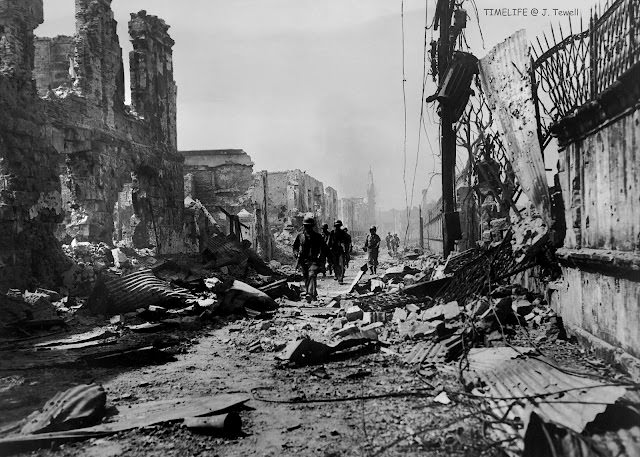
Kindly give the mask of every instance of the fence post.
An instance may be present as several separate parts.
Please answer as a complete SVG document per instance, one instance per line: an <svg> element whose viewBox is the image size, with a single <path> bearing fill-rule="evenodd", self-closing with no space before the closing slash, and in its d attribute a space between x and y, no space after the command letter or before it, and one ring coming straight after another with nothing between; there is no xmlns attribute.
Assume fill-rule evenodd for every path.
<svg viewBox="0 0 640 457"><path fill-rule="evenodd" d="M544 140L542 131L540 111L538 94L538 90L535 72L535 63L533 57L534 56L530 56L530 67L529 69L533 104L534 104L536 120L536 127L538 139L543 158L544 158Z"/></svg>
<svg viewBox="0 0 640 457"><path fill-rule="evenodd" d="M629 68L633 65L634 60L637 56L637 52L636 45L637 47L636 38L636 17L637 12L634 8L636 2L629 0L629 41Z"/></svg>
<svg viewBox="0 0 640 457"><path fill-rule="evenodd" d="M590 100L594 100L597 94L597 55L597 42L595 26L597 19L597 14L592 11L590 16L589 27L589 33L590 63L589 67L590 75Z"/></svg>

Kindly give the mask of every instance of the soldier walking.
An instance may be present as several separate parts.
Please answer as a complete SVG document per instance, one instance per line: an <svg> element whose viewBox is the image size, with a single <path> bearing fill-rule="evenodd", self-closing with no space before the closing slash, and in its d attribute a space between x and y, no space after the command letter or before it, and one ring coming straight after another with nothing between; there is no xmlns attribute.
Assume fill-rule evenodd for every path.
<svg viewBox="0 0 640 457"><path fill-rule="evenodd" d="M323 276L326 276L327 271L331 275L333 274L333 270L332 259L327 255L323 255ZM330 233L328 224L324 223L322 227L321 235L326 248L327 254L329 250L329 245Z"/></svg>
<svg viewBox="0 0 640 457"><path fill-rule="evenodd" d="M336 220L334 224L334 230L331 232L329 242L329 248L330 254L333 260L333 267L335 275L335 279L342 285L344 282L346 256L348 252L350 240L347 234L342 229L342 220Z"/></svg>
<svg viewBox="0 0 640 457"><path fill-rule="evenodd" d="M369 231L370 232L366 239L364 247L364 251L368 253L368 263L371 274L376 274L377 270L379 250L381 239L377 233L377 228L374 226L372 226Z"/></svg>
<svg viewBox="0 0 640 457"><path fill-rule="evenodd" d="M314 230L315 220L313 217L308 215L303 220L303 231L299 233L294 242L293 247L294 256L297 258L297 265L302 269L303 277L305 282L306 300L310 302L317 299L317 274L321 270L323 259L326 255L326 248L322 236Z"/></svg>

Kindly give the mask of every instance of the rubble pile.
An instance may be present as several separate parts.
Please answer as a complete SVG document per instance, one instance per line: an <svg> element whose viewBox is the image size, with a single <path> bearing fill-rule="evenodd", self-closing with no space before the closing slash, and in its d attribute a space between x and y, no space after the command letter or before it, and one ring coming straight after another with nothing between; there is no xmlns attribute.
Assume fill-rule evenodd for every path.
<svg viewBox="0 0 640 457"><path fill-rule="evenodd" d="M500 363L509 363L510 357L502 361L498 355L518 345L534 360L541 356L538 347L565 343L568 337L559 318L542 297L516 284L494 285L487 293L467 297L462 303L421 295L406 294L414 286L406 286L406 276L418 276L423 283L429 283L431 278L446 271L462 271L463 265L454 266L455 262L429 261L423 271L403 264L390 267L379 277L372 277L347 292L328 298L315 307L298 307L290 303L283 304L273 325L254 327L267 330L269 337L261 339L257 346L248 341L241 346L251 351L260 350L275 351L285 346L275 359L286 366L318 365L360 356L376 350L395 359L401 364L433 377L438 371L458 371L463 359L477 360L478 354L491 353L489 360L480 359L478 367L495 364L495 369L501 369ZM479 371L463 371L459 377L466 382L461 389L481 401L484 397L497 398L502 394L477 378ZM495 435L500 438L510 437L504 447L519 454L523 450L525 432L526 424L510 430L511 435ZM432 402L451 404L456 392L439 390L435 392ZM627 391L623 388L608 393L607 402L612 403ZM551 384L541 388L539 395L548 395L555 387L561 390L562 384ZM575 403L588 402L591 393L588 389L576 396ZM534 376L538 366L534 362L531 375L523 372L522 377ZM514 390L521 385L520 377L513 381ZM549 376L564 376L560 368ZM466 253L467 260L475 258L476 253ZM504 411L514 416L513 423L520 421L520 416ZM547 367L555 367L554 362L546 361ZM284 337L289 337L289 342L284 346ZM525 362L521 369L530 370ZM535 409L536 400L530 400ZM531 410L521 414L524 418Z"/></svg>
<svg viewBox="0 0 640 457"><path fill-rule="evenodd" d="M523 211L522 218L512 222L511 227L512 233L511 244L514 255L519 261L530 255L541 248L548 238L548 228L541 216L531 209L530 211Z"/></svg>

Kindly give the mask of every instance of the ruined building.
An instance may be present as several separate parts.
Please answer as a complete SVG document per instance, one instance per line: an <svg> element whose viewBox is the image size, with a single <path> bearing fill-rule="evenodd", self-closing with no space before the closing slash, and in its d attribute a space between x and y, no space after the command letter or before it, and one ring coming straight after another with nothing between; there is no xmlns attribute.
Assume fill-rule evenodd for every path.
<svg viewBox="0 0 640 457"><path fill-rule="evenodd" d="M270 172L268 176L268 211L269 221L272 227L281 228L289 223L300 225L305 213L313 213L318 223L332 223L327 217L324 184L301 170L290 170L281 172Z"/></svg>
<svg viewBox="0 0 640 457"><path fill-rule="evenodd" d="M173 78L172 41L165 22L142 11L132 15L128 26L134 48L130 55L131 89L131 106L125 106L124 67L110 0L76 0L76 32L74 37L41 38L34 42L33 30L43 21L42 0L0 0L1 37L5 44L0 52L0 101L4 115L0 121L0 166L1 174L0 221L2 236L0 240L0 288L21 287L31 276L44 283L53 279L56 245L73 238L91 241L119 242L132 247L156 247L159 253L179 252L183 247L182 227L183 211L183 161L176 148L176 86Z"/></svg>
<svg viewBox="0 0 640 457"><path fill-rule="evenodd" d="M251 209L251 196L248 192L253 184L253 163L250 156L241 149L229 149L227 150L204 150L180 151L185 160L184 166L185 178L185 194L199 200L212 215L216 216L224 223L225 217L223 210L235 214L244 209Z"/></svg>
<svg viewBox="0 0 640 457"><path fill-rule="evenodd" d="M266 217L267 171L253 173L253 163L250 156L241 149L226 149L224 150L202 150L182 151L185 160L184 167L184 177L185 195L200 202L215 219L222 232L228 234L234 231L233 221L236 217L241 224L241 237L251 242L265 258L271 258L271 238L268 221Z"/></svg>
<svg viewBox="0 0 640 457"><path fill-rule="evenodd" d="M325 188L325 222L330 226L338 217L339 201L337 192L334 188L329 186Z"/></svg>
<svg viewBox="0 0 640 457"><path fill-rule="evenodd" d="M50 135L43 107L37 96L35 85L31 79L34 65L34 30L43 20L42 0L0 0L0 105L0 290L27 283L31 277L44 282L51 281L55 270L62 257L54 237L56 226L61 219L61 208L60 185L56 171L58 167L58 154L49 140Z"/></svg>

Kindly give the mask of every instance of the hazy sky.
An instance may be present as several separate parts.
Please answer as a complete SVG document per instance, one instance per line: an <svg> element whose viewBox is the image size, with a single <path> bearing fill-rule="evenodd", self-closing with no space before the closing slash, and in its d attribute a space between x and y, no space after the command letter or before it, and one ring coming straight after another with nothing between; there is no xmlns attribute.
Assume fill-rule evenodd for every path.
<svg viewBox="0 0 640 457"><path fill-rule="evenodd" d="M257 170L266 169L272 171L299 168L338 190L339 196L364 196L368 169L372 167L378 191L379 207L404 207L403 172L403 129L401 0L114 0L112 5L117 21L128 81L128 53L131 48L127 31L129 13L143 9L166 20L176 44L174 48L175 77L178 87L178 149L208 149L241 148L250 154ZM485 46L480 39L473 4L466 0L464 6L469 14L467 40L476 56L483 57L491 47L519 29L526 28L530 39L548 28L550 22L568 24L567 16L555 16L554 8L561 4L564 11L576 8L587 18L590 2L575 0L564 1L476 0ZM408 128L406 170L409 192L415 164L422 83L422 58L426 2L430 22L437 0L405 0L405 55ZM433 170L441 166L431 150L438 152L438 117L432 105L425 112L431 148L424 134L418 159L414 203L418 202ZM74 0L44 0L46 22L35 31L40 37L74 33ZM524 8L510 16L498 16L487 10L495 8ZM435 200L439 195L439 181L436 177L429 191ZM425 95L435 92L435 85L429 77ZM532 8L538 8L538 16L532 17ZM433 30L428 30L427 40L431 40Z"/></svg>

